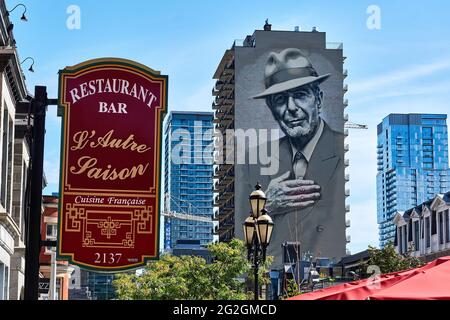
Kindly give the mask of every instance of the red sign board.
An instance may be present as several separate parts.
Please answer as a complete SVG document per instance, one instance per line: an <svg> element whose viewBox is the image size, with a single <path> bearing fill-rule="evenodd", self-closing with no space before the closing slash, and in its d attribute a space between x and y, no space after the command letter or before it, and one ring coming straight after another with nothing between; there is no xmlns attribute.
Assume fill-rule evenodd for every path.
<svg viewBox="0 0 450 320"><path fill-rule="evenodd" d="M62 129L58 256L84 268L100 271L114 271L134 268L145 264L146 260L158 258L159 246L160 201L161 127L167 104L167 77L143 65L124 59L107 58L88 61L60 71L59 103L64 112Z"/></svg>

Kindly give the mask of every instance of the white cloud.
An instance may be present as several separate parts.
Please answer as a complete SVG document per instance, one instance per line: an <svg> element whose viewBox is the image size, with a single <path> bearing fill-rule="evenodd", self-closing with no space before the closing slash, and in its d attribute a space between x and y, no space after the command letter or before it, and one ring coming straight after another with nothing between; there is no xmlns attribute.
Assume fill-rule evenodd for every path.
<svg viewBox="0 0 450 320"><path fill-rule="evenodd" d="M417 95L418 96L423 96L441 94L448 94L450 86L450 82L446 81L444 82L435 82L418 85L401 86L397 88L393 89L389 89L386 91L380 89L380 93L367 95L356 95L356 98L351 100L352 101L352 105L356 105L378 100L379 99L389 99L396 98L407 97L411 99L418 99Z"/></svg>
<svg viewBox="0 0 450 320"><path fill-rule="evenodd" d="M443 71L450 68L450 60L445 60L428 64L418 65L414 65L404 69L399 70L364 80L352 83L350 87L353 94L365 93L373 90L388 86L392 86L407 82L419 78L431 75L435 73Z"/></svg>

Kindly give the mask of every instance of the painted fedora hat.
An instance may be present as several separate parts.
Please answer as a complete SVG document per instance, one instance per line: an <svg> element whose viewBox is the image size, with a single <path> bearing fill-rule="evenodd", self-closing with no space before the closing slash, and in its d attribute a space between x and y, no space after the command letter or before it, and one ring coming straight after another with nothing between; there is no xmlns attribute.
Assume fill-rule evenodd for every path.
<svg viewBox="0 0 450 320"><path fill-rule="evenodd" d="M288 48L278 53L272 52L269 56L266 63L264 76L265 78L265 86L266 90L252 97L255 99L264 98L271 95L299 87L315 82L321 83L327 79L331 74L327 74L319 76L313 66L310 60L303 54L301 50L294 48Z"/></svg>

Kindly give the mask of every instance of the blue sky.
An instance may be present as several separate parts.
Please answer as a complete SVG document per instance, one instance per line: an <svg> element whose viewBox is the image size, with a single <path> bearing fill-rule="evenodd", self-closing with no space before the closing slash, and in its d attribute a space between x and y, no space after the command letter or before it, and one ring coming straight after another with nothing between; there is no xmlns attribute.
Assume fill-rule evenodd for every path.
<svg viewBox="0 0 450 320"><path fill-rule="evenodd" d="M47 85L50 97L57 97L58 70L88 59L111 56L132 59L169 75L169 110L197 110L210 111L211 101L212 76L225 50L230 47L235 39L242 39L256 29L262 29L265 19L269 19L273 30L293 30L296 25L303 30L311 30L312 25L327 33L327 42L344 42L345 68L350 72L347 79L349 106L346 110L352 122L368 124L369 130L351 130L347 141L350 145L348 173L351 179L348 186L351 192L348 202L351 206L350 218L352 225L349 230L352 240L349 249L354 252L366 249L368 244L377 245L375 176L376 172L376 125L389 113L411 113L415 112L448 113L450 97L450 42L446 39L450 31L447 13L450 8L450 3L443 0L431 0L425 3L400 0L382 1L375 0L333 1L329 0L305 1L159 1L139 0L121 1L117 0L105 1L26 0L28 22L20 21L21 7L10 14L21 59L31 56L35 59L35 73L27 72L28 64L24 65L28 88L32 92L35 85ZM53 106L48 111L45 157L45 169L49 184L44 193L56 192L58 188L60 133L60 121ZM66 27L68 5L78 5L81 11L81 30L71 30ZM370 15L366 12L369 5L377 5L381 11L381 30L368 30L366 23ZM8 9L17 3L7 0Z"/></svg>

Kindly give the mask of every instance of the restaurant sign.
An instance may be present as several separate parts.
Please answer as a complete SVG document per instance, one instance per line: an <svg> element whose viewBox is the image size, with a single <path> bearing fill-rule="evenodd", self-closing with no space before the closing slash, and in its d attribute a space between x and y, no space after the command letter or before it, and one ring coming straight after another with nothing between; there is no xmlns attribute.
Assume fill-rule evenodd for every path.
<svg viewBox="0 0 450 320"><path fill-rule="evenodd" d="M63 114L61 150L61 163L59 213L58 256L83 268L111 272L139 267L150 259L158 259L159 245L160 199L161 127L167 104L167 77L143 65L124 59L107 58L91 60L59 71L59 104Z"/></svg>

